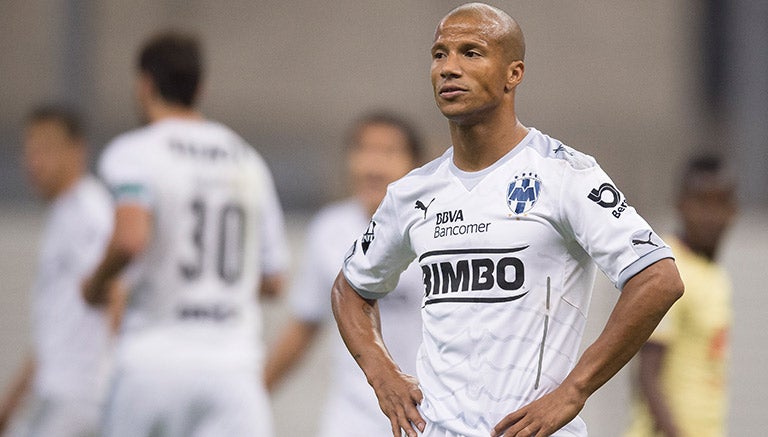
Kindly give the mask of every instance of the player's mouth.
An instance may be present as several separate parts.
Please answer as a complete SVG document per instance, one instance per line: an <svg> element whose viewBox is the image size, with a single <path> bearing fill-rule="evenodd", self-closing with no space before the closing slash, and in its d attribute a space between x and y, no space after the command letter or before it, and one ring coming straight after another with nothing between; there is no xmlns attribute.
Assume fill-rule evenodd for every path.
<svg viewBox="0 0 768 437"><path fill-rule="evenodd" d="M438 93L440 97L450 100L459 96L466 93L468 90L462 87L454 85L444 85L438 89Z"/></svg>

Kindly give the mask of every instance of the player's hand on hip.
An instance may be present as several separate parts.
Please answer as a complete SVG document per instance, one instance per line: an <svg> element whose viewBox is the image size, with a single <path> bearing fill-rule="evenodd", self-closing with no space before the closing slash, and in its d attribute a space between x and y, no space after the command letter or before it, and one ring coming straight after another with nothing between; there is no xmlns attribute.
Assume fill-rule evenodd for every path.
<svg viewBox="0 0 768 437"><path fill-rule="evenodd" d="M416 406L421 404L423 397L416 378L398 371L394 373L390 373L371 383L378 399L381 410L390 420L394 437L401 437L401 430L405 431L407 437L417 437L416 429L422 433L426 424Z"/></svg>
<svg viewBox="0 0 768 437"><path fill-rule="evenodd" d="M583 407L586 401L575 393L571 393L563 386L506 416L491 430L491 437L542 437L549 436L564 426L576 417Z"/></svg>

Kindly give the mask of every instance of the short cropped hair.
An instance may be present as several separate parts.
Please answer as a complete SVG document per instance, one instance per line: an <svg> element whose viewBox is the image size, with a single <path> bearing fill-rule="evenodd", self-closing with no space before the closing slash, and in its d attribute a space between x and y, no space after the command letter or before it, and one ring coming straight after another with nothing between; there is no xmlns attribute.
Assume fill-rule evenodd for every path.
<svg viewBox="0 0 768 437"><path fill-rule="evenodd" d="M149 76L155 85L161 97L168 102L190 108L195 104L199 86L203 75L203 63L200 44L196 36L175 31L168 31L156 35L147 41L140 52L138 60L138 69Z"/></svg>
<svg viewBox="0 0 768 437"><path fill-rule="evenodd" d="M679 182L679 195L683 195L690 189L691 189L695 179L702 176L710 176L715 177L730 185L735 185L733 176L725 160L719 155L710 153L693 156L688 160L681 174L681 178Z"/></svg>
<svg viewBox="0 0 768 437"><path fill-rule="evenodd" d="M79 112L72 107L62 104L43 104L32 109L26 117L26 123L29 125L40 122L51 121L59 123L65 130L70 139L77 140L82 140L84 137L84 131L83 120Z"/></svg>
<svg viewBox="0 0 768 437"><path fill-rule="evenodd" d="M416 163L421 163L425 156L424 146L420 136L414 125L401 116L392 112L386 111L372 111L356 119L348 131L345 140L346 144L350 148L354 147L358 142L361 131L369 125L380 124L391 126L402 132L406 139L408 151Z"/></svg>

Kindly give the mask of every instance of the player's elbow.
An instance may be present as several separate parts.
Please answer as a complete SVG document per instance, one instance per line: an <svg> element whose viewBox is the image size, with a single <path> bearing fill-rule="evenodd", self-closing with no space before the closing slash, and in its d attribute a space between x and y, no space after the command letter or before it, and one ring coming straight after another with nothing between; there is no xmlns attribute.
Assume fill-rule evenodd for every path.
<svg viewBox="0 0 768 437"><path fill-rule="evenodd" d="M675 263L670 259L660 261L659 264L662 268L656 278L659 290L662 290L664 296L669 303L670 306L684 295L684 284Z"/></svg>
<svg viewBox="0 0 768 437"><path fill-rule="evenodd" d="M670 293L674 296L674 300L678 300L683 296L685 287L681 277L677 274L675 278L671 281L670 288Z"/></svg>

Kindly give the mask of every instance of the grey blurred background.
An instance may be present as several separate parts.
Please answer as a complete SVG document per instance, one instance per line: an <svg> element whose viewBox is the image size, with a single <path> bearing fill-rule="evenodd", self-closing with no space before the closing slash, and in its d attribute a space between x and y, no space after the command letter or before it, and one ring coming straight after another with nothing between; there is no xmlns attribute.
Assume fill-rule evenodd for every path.
<svg viewBox="0 0 768 437"><path fill-rule="evenodd" d="M301 250L302 234L308 215L320 205L345 194L340 148L345 127L361 112L372 108L394 109L414 119L435 155L449 145L447 125L433 103L428 74L432 36L437 21L460 0L331 1L285 0L133 0L0 0L0 251L0 390L4 389L29 345L29 288L44 210L31 196L18 163L21 124L26 113L39 102L64 101L79 106L85 115L94 157L111 137L139 124L132 96L136 48L153 32L170 27L194 31L203 39L207 58L207 80L201 107L208 116L230 125L261 152L271 166L288 216L295 257ZM729 158L739 178L742 214L722 254L736 285L732 375L731 436L765 435L768 387L762 364L768 359L765 323L768 241L768 28L768 2L743 0L656 0L618 2L490 1L518 19L527 37L526 77L517 94L520 120L596 157L638 210L662 232L674 230L673 193L677 170L691 152L716 149ZM323 347L335 333L332 326L310 359L274 397L279 436L311 435L326 384L327 352ZM618 436L626 418L629 396L628 369L612 381L591 400L584 412L593 436ZM593 298L592 315L585 343L596 336L618 294L601 280ZM286 319L285 303L268 305L267 334L270 338Z"/></svg>

